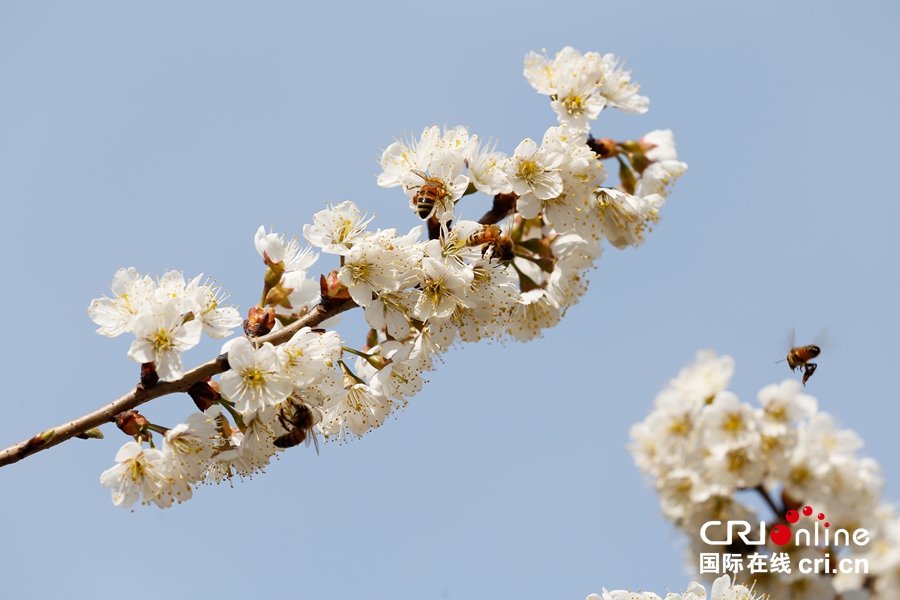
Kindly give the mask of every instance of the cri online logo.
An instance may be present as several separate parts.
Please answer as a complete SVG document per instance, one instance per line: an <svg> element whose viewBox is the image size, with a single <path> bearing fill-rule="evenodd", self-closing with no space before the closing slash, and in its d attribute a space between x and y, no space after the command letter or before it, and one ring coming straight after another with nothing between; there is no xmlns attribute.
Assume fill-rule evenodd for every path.
<svg viewBox="0 0 900 600"><path fill-rule="evenodd" d="M800 516L796 510L789 510L783 515L787 524L781 523L775 525L769 533L769 538L776 546L785 546L793 540L796 546L818 546L820 542L820 521L824 524L822 542L827 546L850 546L851 540L851 533L844 529L839 529L834 532L833 539L830 533L830 523L826 522L824 513L818 513L812 534L808 529L800 529L793 536L790 524L798 523ZM748 538L752 528L749 522L738 520L733 521L729 520L727 524L727 534L725 540L710 540L706 533L709 527L721 525L722 521L708 521L701 527L700 536L703 541L710 545L732 545L734 533L747 545L765 545L766 531L766 521L760 521L759 536L756 540ZM866 545L869 540L869 532L865 529L855 529L852 535L852 540L855 545ZM809 517L814 513L812 506L805 506L802 510L803 515Z"/></svg>

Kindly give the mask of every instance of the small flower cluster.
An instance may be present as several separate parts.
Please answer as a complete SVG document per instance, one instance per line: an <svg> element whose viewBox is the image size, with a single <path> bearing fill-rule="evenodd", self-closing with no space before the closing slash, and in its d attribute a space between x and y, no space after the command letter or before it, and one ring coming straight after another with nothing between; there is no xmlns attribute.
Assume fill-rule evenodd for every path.
<svg viewBox="0 0 900 600"><path fill-rule="evenodd" d="M102 473L100 479L102 486L112 488L112 500L115 506L129 507L142 498L144 503L152 503L162 508L170 507L175 502L179 503L192 497L192 484L202 479L212 455L218 449L217 434L213 419L203 413L194 413L185 422L164 433L162 449L144 448L137 442L126 443L116 454L117 465Z"/></svg>
<svg viewBox="0 0 900 600"><path fill-rule="evenodd" d="M671 131L654 131L635 142L594 141L585 123L563 120L547 130L540 145L526 138L509 157L464 128L426 128L419 139L397 140L382 153L379 186L403 188L416 215L427 223L402 234L396 229L368 229L372 220L350 201L330 204L302 228L307 246L259 227L254 244L265 266L263 293L242 324L245 335L224 345L228 368L218 381L197 382L188 392L201 412L171 430L136 417L122 430L135 438L117 454L118 465L103 474L102 485L112 488L114 503L129 506L138 499L164 507L190 497L191 485L253 475L265 467L277 451L322 437L327 441L358 437L382 425L387 417L422 389L422 375L456 342L512 338L526 342L557 323L587 290L586 274L600 255L603 238L619 249L642 244L648 225L656 221L669 184L681 173ZM196 343L201 327L220 338L242 322L236 310L217 307L218 289L184 282L178 273L167 273L157 282L126 269L117 272L112 297L94 300L89 311L106 336L133 330L139 338L129 355L146 365L151 362L162 381L174 381L182 376L181 354ZM612 56L580 55L568 48L545 66L546 84L557 100L568 73L581 73L578 86L595 117L603 105L644 113L648 104ZM280 346L259 338L336 306L361 306L370 329L363 348L348 347L330 327L332 320L316 321L317 328L302 327ZM479 192L493 197L491 211L479 222L459 218L455 205L463 196ZM316 280L308 275L321 254L337 257L340 267ZM608 176L601 160L618 159L621 187L601 187ZM194 431L191 441L168 441L175 432ZM535 83L533 58L526 59L526 78ZM161 451L153 447L153 432L165 435ZM654 171L674 161L680 169ZM560 101L575 107L571 93Z"/></svg>
<svg viewBox="0 0 900 600"><path fill-rule="evenodd" d="M183 367L181 354L199 343L202 331L214 338L223 338L231 334L231 329L241 324L240 314L234 307L219 307L223 298L221 288L201 282L203 275L198 276L186 284L182 274L171 270L157 280L139 273L133 268L117 270L110 287L113 296L93 300L88 308L90 317L99 327L97 333L111 338L130 331L136 338L127 354L139 363L152 363L161 381L175 381L183 376Z"/></svg>
<svg viewBox="0 0 900 600"><path fill-rule="evenodd" d="M567 125L574 130L587 131L590 120L595 120L601 111L608 106L617 108L628 113L643 114L649 109L649 98L637 94L641 86L631 83L630 71L624 71L619 63L619 59L612 54L601 55L593 52L582 55L571 47L565 47L552 60L545 56L530 51L525 60L525 78L540 93L551 97L553 110L557 113L559 123Z"/></svg>
<svg viewBox="0 0 900 600"><path fill-rule="evenodd" d="M900 516L882 500L884 484L877 461L856 455L863 442L855 432L838 428L832 416L818 410L817 399L803 393L799 381L789 380L764 387L758 394L758 408L742 402L727 389L734 371L734 360L708 351L698 353L695 363L683 369L656 398L654 411L631 429L631 451L637 465L655 485L664 515L691 538L690 560L695 563L701 553L725 553L730 557L762 550L772 554L784 552L799 562L804 557L839 556L868 559L869 575L831 571L805 572L801 569L764 572L754 575L760 588L776 597L805 598L833 598L839 593L863 594L864 586L881 599L900 597ZM754 511L737 499L737 492L753 489L775 510L774 521L784 523L785 511L811 505L827 517L829 531L866 529L874 539L869 551L861 547L840 548L773 544L771 538L761 547L709 546L699 537L704 524L715 520L721 523L707 528L708 536L725 540L728 520L759 523ZM782 505L777 508L772 496L778 491ZM793 529L809 527L809 523L801 520Z"/></svg>
<svg viewBox="0 0 900 600"><path fill-rule="evenodd" d="M704 586L697 582L689 582L687 590L680 593L668 593L664 600L762 600L766 598L754 592L752 586L749 588L743 585L732 585L730 575L723 575L715 580L708 595ZM652 592L634 592L622 590L607 591L604 587L602 595L592 594L588 596L586 600L662 600L658 595Z"/></svg>

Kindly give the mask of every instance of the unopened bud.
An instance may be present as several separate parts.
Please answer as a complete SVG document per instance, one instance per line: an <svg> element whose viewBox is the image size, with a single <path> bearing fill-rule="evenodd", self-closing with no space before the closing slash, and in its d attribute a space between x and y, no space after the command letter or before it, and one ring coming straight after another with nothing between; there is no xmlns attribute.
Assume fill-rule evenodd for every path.
<svg viewBox="0 0 900 600"><path fill-rule="evenodd" d="M320 279L320 287L323 298L346 300L350 299L349 291L339 280L339 270L334 270L328 274L327 278L323 275Z"/></svg>
<svg viewBox="0 0 900 600"><path fill-rule="evenodd" d="M270 289L266 296L265 301L265 306L281 306L288 309L292 308L289 299L290 294L293 292L293 288L286 288L279 284Z"/></svg>
<svg viewBox="0 0 900 600"><path fill-rule="evenodd" d="M150 363L141 363L140 381L146 389L147 388L151 387L159 381L159 377L156 371L155 366L151 361Z"/></svg>
<svg viewBox="0 0 900 600"><path fill-rule="evenodd" d="M245 334L249 337L256 337L268 334L275 325L275 309L271 307L262 308L258 306L254 306L249 309L248 316L243 325Z"/></svg>
<svg viewBox="0 0 900 600"><path fill-rule="evenodd" d="M605 159L615 157L618 153L617 143L613 139L607 138L597 139L589 138L587 143L592 150L597 154L599 159Z"/></svg>
<svg viewBox="0 0 900 600"><path fill-rule="evenodd" d="M635 153L631 155L631 163L633 168L637 173L642 174L647 167L653 162L647 158L645 154L641 153Z"/></svg>
<svg viewBox="0 0 900 600"><path fill-rule="evenodd" d="M392 360L385 357L381 355L370 355L366 360L370 365L379 370L383 369L383 368L392 363Z"/></svg>
<svg viewBox="0 0 900 600"><path fill-rule="evenodd" d="M619 144L622 148L631 153L644 153L645 149L640 142L633 140L628 140Z"/></svg>
<svg viewBox="0 0 900 600"><path fill-rule="evenodd" d="M264 278L264 280L266 287L271 287L278 284L284 273L284 262L274 263L273 264L266 254L265 260L267 268Z"/></svg>
<svg viewBox="0 0 900 600"><path fill-rule="evenodd" d="M141 415L135 410L129 410L121 413L116 416L116 426L122 431L128 435L132 436L137 440L140 438L145 441L149 441L149 434L142 431L149 423L146 418Z"/></svg>
<svg viewBox="0 0 900 600"><path fill-rule="evenodd" d="M622 162L619 171L619 177L622 185L625 191L630 194L634 193L636 185L636 180L635 175L631 168L624 162Z"/></svg>
<svg viewBox="0 0 900 600"><path fill-rule="evenodd" d="M55 430L47 430L40 433L29 439L22 453L27 453L35 450L43 446L51 440L55 434Z"/></svg>
<svg viewBox="0 0 900 600"><path fill-rule="evenodd" d="M104 437L103 433L101 432L99 428L95 427L74 436L80 439L103 439Z"/></svg>
<svg viewBox="0 0 900 600"><path fill-rule="evenodd" d="M199 410L202 412L206 411L212 404L217 402L220 396L217 383L215 388L207 381L201 381L194 384L189 388L188 393Z"/></svg>

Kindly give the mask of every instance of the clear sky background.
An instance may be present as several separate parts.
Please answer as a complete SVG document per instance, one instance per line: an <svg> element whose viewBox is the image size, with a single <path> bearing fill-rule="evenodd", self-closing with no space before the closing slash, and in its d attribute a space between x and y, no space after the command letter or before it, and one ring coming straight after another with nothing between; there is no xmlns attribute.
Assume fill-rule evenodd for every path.
<svg viewBox="0 0 900 600"><path fill-rule="evenodd" d="M749 402L764 385L792 376L780 359L791 327L806 344L826 325L831 337L806 391L866 440L864 452L882 463L889 497L900 501L898 259L897 142L900 137L900 4L810 2L378 3L82 3L6 2L0 4L0 305L7 333L0 349L2 447L117 398L136 382L138 366L126 357L130 335L110 340L97 335L85 309L121 266L160 275L166 268L213 275L245 310L257 300L263 270L252 239L260 224L296 235L326 201L352 200L378 216L372 226L408 228L417 223L401 191L377 188L375 156L397 135L433 124L466 125L510 154L523 137L538 138L557 121L548 103L521 77L525 53L564 47L621 55L652 104L643 117L606 110L592 128L596 137L635 138L653 129L673 128L681 158L690 165L662 212L662 221L640 249L605 250L586 298L540 341L456 347L407 409L362 440L288 452L254 480L199 489L192 501L163 512L155 507L115 508L98 480L127 438L109 425L105 441L71 441L0 471L0 597L120 598L130 593L163 592L169 597L266 597L407 599L581 598L602 588L680 589L687 583L679 533L668 525L626 450L629 426L645 417L658 390L704 347L736 357L733 391ZM168 396L143 408L154 423L176 424L193 409L188 396ZM362 345L363 321L353 314L340 330L352 345ZM219 344L207 342L184 357L189 366L215 355ZM490 202L478 194L464 201L476 219ZM330 271L337 261L325 255L316 267Z"/></svg>

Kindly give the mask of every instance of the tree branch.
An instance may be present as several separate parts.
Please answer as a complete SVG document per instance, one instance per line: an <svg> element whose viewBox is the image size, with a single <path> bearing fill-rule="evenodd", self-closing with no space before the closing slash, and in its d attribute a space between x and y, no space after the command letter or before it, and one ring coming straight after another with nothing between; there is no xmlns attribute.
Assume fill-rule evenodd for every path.
<svg viewBox="0 0 900 600"><path fill-rule="evenodd" d="M492 208L478 221L484 225L495 224L499 222L509 214L515 208L518 197L514 192L508 194L502 193L494 196Z"/></svg>
<svg viewBox="0 0 900 600"><path fill-rule="evenodd" d="M114 422L117 414L135 408L151 400L165 395L187 391L192 385L229 369L227 354L223 354L190 370L179 380L172 382L160 382L148 388L139 383L132 390L106 405L80 417L46 430L31 438L0 451L0 467L17 462L31 455L61 443L90 429L108 422ZM321 303L306 315L283 329L254 339L259 343L269 342L276 346L289 340L295 332L306 326L313 327L330 318L357 306L352 300L343 300L323 298Z"/></svg>

